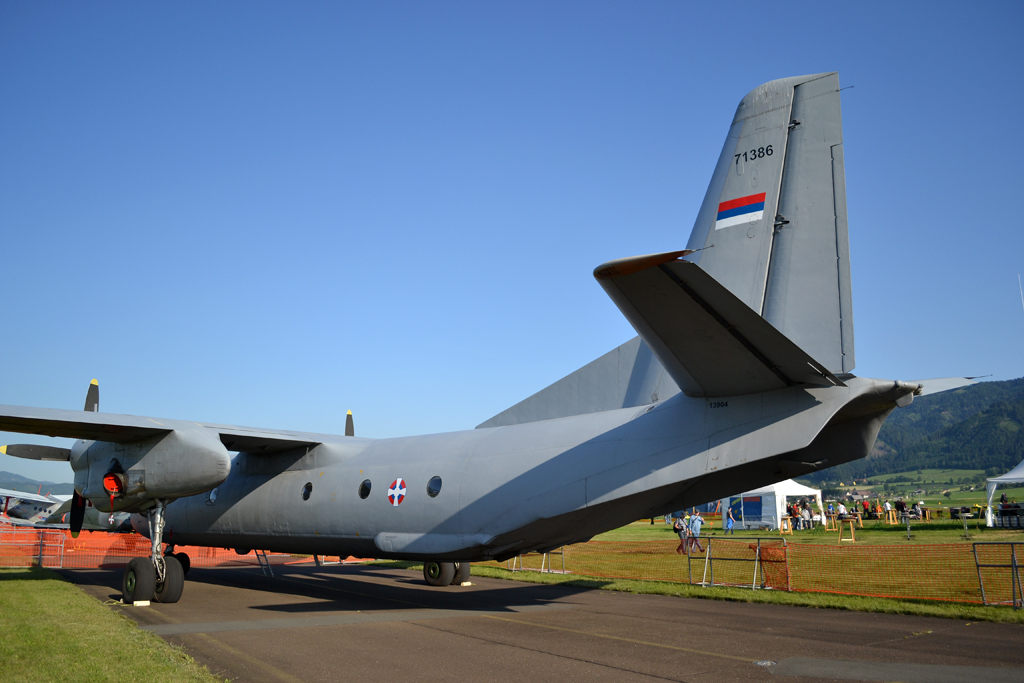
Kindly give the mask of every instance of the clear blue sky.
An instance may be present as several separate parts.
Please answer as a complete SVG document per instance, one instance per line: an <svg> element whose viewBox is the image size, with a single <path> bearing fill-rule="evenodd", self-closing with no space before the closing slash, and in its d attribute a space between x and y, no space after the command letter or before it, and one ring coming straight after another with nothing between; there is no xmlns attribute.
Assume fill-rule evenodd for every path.
<svg viewBox="0 0 1024 683"><path fill-rule="evenodd" d="M843 99L858 375L898 379L990 374L1000 380L1024 375L1024 313L1016 279L1024 267L1020 206L1024 147L1013 136L1024 110L1024 4L948 3L647 3L30 3L0 3L0 403L81 409L89 379L99 378L103 411L338 433L352 408L359 435L379 437L470 428L633 336L634 332L590 275L606 259L684 247L736 105L748 90L778 77L839 70ZM2 458L0 470L70 482L69 466ZM53 441L0 433L0 443Z"/></svg>

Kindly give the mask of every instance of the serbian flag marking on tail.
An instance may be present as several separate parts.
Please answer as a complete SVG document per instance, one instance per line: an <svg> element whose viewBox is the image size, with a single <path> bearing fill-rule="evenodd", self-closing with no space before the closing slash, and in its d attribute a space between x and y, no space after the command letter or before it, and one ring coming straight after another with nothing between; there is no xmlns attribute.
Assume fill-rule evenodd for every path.
<svg viewBox="0 0 1024 683"><path fill-rule="evenodd" d="M720 203L715 226L716 230L740 224L755 222L762 220L766 193L761 193L739 198Z"/></svg>

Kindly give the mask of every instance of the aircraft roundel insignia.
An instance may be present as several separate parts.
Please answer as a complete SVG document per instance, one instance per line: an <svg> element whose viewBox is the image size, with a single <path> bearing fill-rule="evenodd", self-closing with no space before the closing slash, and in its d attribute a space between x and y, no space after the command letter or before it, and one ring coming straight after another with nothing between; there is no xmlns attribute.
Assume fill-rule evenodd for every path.
<svg viewBox="0 0 1024 683"><path fill-rule="evenodd" d="M397 507L403 501L406 494L406 484L402 478L398 478L392 483L387 492L388 498L392 505Z"/></svg>

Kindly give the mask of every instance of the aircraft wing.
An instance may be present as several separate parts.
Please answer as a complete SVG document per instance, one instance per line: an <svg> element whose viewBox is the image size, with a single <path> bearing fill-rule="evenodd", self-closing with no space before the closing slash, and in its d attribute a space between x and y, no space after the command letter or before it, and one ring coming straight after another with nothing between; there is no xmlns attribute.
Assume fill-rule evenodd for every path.
<svg viewBox="0 0 1024 683"><path fill-rule="evenodd" d="M229 451L260 453L273 453L311 446L328 441L336 441L346 437L193 422L94 412L12 406L0 406L0 431L13 432L79 439L123 443L129 443L168 433L181 426L200 426L217 432L221 441ZM27 455L11 451L10 455L40 459L25 447Z"/></svg>
<svg viewBox="0 0 1024 683"><path fill-rule="evenodd" d="M124 443L134 442L145 438L170 432L173 428L151 418L80 411L12 406L0 406L0 431L34 434L47 436Z"/></svg>
<svg viewBox="0 0 1024 683"><path fill-rule="evenodd" d="M0 488L0 498L16 498L16 499L53 504L55 501L45 496L18 491Z"/></svg>
<svg viewBox="0 0 1024 683"><path fill-rule="evenodd" d="M845 386L841 381L696 264L679 258L693 252L681 251L616 260L599 266L594 273L595 277L683 391L691 396L732 396L773 390L794 385Z"/></svg>
<svg viewBox="0 0 1024 683"><path fill-rule="evenodd" d="M215 430L219 433L221 441L229 451L257 453L273 453L305 447L311 447L326 441L337 441L339 437L324 435L260 429L244 427L206 424L206 427Z"/></svg>

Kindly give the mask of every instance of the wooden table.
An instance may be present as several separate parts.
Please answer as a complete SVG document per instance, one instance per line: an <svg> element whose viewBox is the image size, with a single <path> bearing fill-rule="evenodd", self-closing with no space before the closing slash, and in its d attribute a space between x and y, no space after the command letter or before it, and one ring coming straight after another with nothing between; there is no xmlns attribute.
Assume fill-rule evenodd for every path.
<svg viewBox="0 0 1024 683"><path fill-rule="evenodd" d="M845 541L851 542L855 542L855 525L856 519L849 517L845 519L839 520L839 542L840 544ZM849 531L849 538L844 538L844 531L848 524Z"/></svg>

